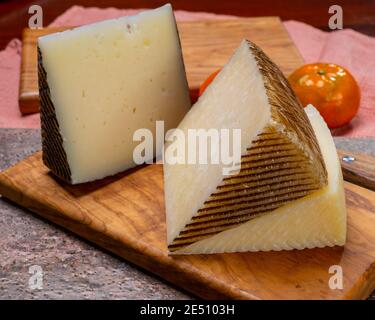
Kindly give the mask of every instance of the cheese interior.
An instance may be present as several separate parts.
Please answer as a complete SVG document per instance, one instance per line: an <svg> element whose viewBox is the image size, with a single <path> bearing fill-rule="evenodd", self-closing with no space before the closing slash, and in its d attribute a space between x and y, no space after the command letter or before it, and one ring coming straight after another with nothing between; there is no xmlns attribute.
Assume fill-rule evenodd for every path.
<svg viewBox="0 0 375 320"><path fill-rule="evenodd" d="M175 252L181 254L233 252L250 251L288 250L340 245L344 245L346 240L346 213L344 187L341 169L333 139L326 124L314 107L310 106L305 109L318 140L321 149L328 174L328 185L313 193L275 210L263 216L257 217L235 228L222 232L204 240L200 241Z"/></svg>
<svg viewBox="0 0 375 320"><path fill-rule="evenodd" d="M268 245L263 236L270 231L264 230L258 233L259 241L252 238L245 226L251 225L252 221L266 221L277 212L291 208L291 215L303 224L302 208L294 211L294 206L300 201L321 195L324 203L324 195L329 185L327 169L332 170L332 163L328 169L321 148L326 148L317 137L317 133L286 79L280 70L259 47L249 41L244 40L226 65L185 117L178 127L188 138L191 129L202 130L241 129L241 170L229 176L224 176L223 164L201 163L176 164L169 160L173 158L168 148L175 149L176 141L166 145L164 167L164 180L168 237L168 249L174 253L184 253L219 252L253 250L268 250L282 248L297 248L310 245L293 235L293 230L289 232L289 222L283 225L285 229L279 240L275 240L277 233L271 233ZM321 231L313 226L310 241L317 246L343 242L341 237L330 239L326 234L324 240L319 237ZM278 243L283 240L283 235L297 242L290 246ZM334 216L343 212L336 206L340 201L330 204ZM316 207L313 200L311 207L320 212L324 212L323 208ZM274 220L275 226L267 225L273 231L279 223ZM335 227L335 222L327 226L328 230ZM240 239L235 235L244 229ZM185 140L177 140L177 144L184 144ZM332 139L328 131L327 139ZM296 212L302 215L296 217ZM306 236L306 230L301 236Z"/></svg>
<svg viewBox="0 0 375 320"><path fill-rule="evenodd" d="M175 148L176 140L166 146L164 169L164 182L168 237L168 247L171 253L202 253L267 250L296 249L342 244L345 240L346 225L345 220L346 215L341 173L331 135L320 116L311 110L307 115L281 71L261 49L249 41L244 40L226 65L185 117L178 127L187 137L190 130L229 129L241 129L241 170L229 176L224 176L223 164L202 163L176 164L169 160L173 158L169 149ZM185 140L176 141L183 145Z"/></svg>
<svg viewBox="0 0 375 320"><path fill-rule="evenodd" d="M150 129L155 138L155 120L164 120L166 130L177 126L190 107L190 100L177 29L171 6L166 5L161 8L144 12L139 15L110 20L39 38L38 44L43 60L43 66L46 71L51 100L54 106L61 136L63 140L63 145L71 172L71 183L80 183L105 177L135 166L133 159L133 149L140 141L133 142L133 133L140 128Z"/></svg>
<svg viewBox="0 0 375 320"><path fill-rule="evenodd" d="M249 48L244 41L229 62L221 71L212 83L185 117L178 127L188 137L188 129L193 128L208 129L212 128L221 129L234 129L241 128L241 155L245 152L252 140L270 119L270 110L261 75L254 59L249 59ZM172 241L202 206L205 201L212 194L223 179L223 164L214 165L210 164L179 164L169 165L167 158L164 162L164 172L168 237L168 244ZM253 112L259 108L263 112ZM235 102L235 108L232 107Z"/></svg>

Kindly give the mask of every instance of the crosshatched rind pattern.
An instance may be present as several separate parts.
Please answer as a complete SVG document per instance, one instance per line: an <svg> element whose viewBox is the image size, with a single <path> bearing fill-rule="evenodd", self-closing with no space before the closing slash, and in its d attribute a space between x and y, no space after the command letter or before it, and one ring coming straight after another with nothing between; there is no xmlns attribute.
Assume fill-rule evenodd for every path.
<svg viewBox="0 0 375 320"><path fill-rule="evenodd" d="M281 129L296 142L298 147L303 148L303 150L311 159L315 166L315 169L318 175L322 180L322 184L327 184L327 173L321 151L314 132L300 102L290 86L288 81L276 65L259 47L249 41L247 41L250 48L257 62L259 69L262 74L265 88L267 93L268 99L271 108L272 120L277 124L279 132Z"/></svg>
<svg viewBox="0 0 375 320"><path fill-rule="evenodd" d="M256 138L241 159L241 169L238 174L224 178L222 182L206 201L203 206L179 234L169 246L170 253L176 251L193 243L207 238L225 230L235 227L252 219L268 213L288 203L312 193L327 184L327 173L321 151L310 123L302 107L279 68L267 57L259 47L248 41L249 47L257 63L262 76L271 111L271 121Z"/></svg>
<svg viewBox="0 0 375 320"><path fill-rule="evenodd" d="M71 171L67 159L66 153L63 147L63 140L60 132L59 125L56 115L55 108L52 102L50 94L50 89L47 80L47 75L43 65L42 53L38 47L38 80L39 86L40 106L41 128L42 141L43 159L44 164L57 176L66 182L71 183Z"/></svg>

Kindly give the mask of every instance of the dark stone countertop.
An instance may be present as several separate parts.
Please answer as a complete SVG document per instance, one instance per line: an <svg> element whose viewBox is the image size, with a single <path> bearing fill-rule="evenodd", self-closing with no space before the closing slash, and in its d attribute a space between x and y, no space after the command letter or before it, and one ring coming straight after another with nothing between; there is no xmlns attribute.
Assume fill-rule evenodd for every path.
<svg viewBox="0 0 375 320"><path fill-rule="evenodd" d="M190 299L194 297L187 293L146 272L122 259L114 256L61 228L2 198L0 198L0 299L164 299ZM0 171L40 149L40 131L31 129L0 129ZM375 139L357 139L335 138L338 147L351 151L358 151L370 153L375 155ZM43 290L29 288L29 267L33 265L41 266L43 270ZM375 291L371 298L375 299Z"/></svg>

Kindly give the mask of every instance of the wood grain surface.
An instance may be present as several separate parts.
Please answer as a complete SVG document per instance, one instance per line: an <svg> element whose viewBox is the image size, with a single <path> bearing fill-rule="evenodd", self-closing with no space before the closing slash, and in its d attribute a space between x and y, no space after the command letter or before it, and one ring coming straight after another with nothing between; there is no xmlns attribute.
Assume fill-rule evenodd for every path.
<svg viewBox="0 0 375 320"><path fill-rule="evenodd" d="M366 298L375 287L375 192L345 182L348 214L348 237L346 247L339 247L293 251L180 256L168 256L166 241L162 165L147 165L94 183L72 186L55 179L41 162L40 151L0 174L0 194L7 198L136 264L203 298L268 299L353 299ZM331 290L328 285L330 276L329 269L333 265L338 265L342 267L344 279L342 290Z"/></svg>
<svg viewBox="0 0 375 320"><path fill-rule="evenodd" d="M278 17L264 17L262 18L246 18L226 21L184 22L178 24L180 34L189 86L193 100L197 97L199 85L204 81L209 74L225 64L243 38L247 38L260 46L282 69L285 74L289 74L302 64L302 60L298 52L281 23ZM19 98L20 111L24 114L38 112L39 105L38 94L37 63L37 56L36 43L39 36L63 30L64 28L46 28L38 30L25 29L23 33L23 40Z"/></svg>
<svg viewBox="0 0 375 320"><path fill-rule="evenodd" d="M346 180L369 189L375 191L375 157L363 153L355 152L351 152L339 149L338 150L338 154L340 159L343 175Z"/></svg>

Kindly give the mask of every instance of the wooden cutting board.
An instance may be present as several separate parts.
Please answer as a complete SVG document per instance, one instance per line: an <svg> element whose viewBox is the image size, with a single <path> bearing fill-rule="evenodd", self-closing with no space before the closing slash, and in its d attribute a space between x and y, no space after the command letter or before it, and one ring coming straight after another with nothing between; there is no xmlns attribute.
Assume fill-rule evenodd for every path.
<svg viewBox="0 0 375 320"><path fill-rule="evenodd" d="M5 197L53 222L58 224L130 261L203 298L268 299L329 299L366 298L375 287L375 193L350 183L345 183L348 214L348 239L345 248L338 247L297 251L242 253L184 256L168 256L166 244L166 235L162 170L162 165L147 165L97 182L74 186L68 185L54 178L42 163L40 151L0 174L0 193ZM343 290L330 290L328 284L330 275L329 268L333 265L340 265L343 270Z"/></svg>
<svg viewBox="0 0 375 320"><path fill-rule="evenodd" d="M265 17L263 18L244 18L225 21L183 22L178 25L183 51L187 75L192 98L196 98L199 86L210 73L223 66L245 36L261 46L282 69L288 75L300 65L301 58L280 21L278 17ZM45 28L38 30L24 29L23 36L22 57L19 96L19 103L20 111L25 114L38 112L39 106L37 72L37 52L36 45L38 37L50 33L61 31L68 28Z"/></svg>
<svg viewBox="0 0 375 320"><path fill-rule="evenodd" d="M348 241L344 248L340 247L295 251L247 253L183 256L167 256L162 169L162 165L148 165L96 182L75 186L68 185L54 178L42 163L40 151L0 174L0 194L7 198L136 264L203 298L272 299L327 299L366 298L375 287L375 196L373 192L350 183L345 183L348 211ZM242 38L246 37L258 43L279 65L286 74L301 65L302 60L278 19L271 17L228 21L183 23L179 25L189 81L194 88L211 72L225 63ZM329 269L333 265L339 265L343 268L344 286L342 290L330 290L328 284L330 276Z"/></svg>

